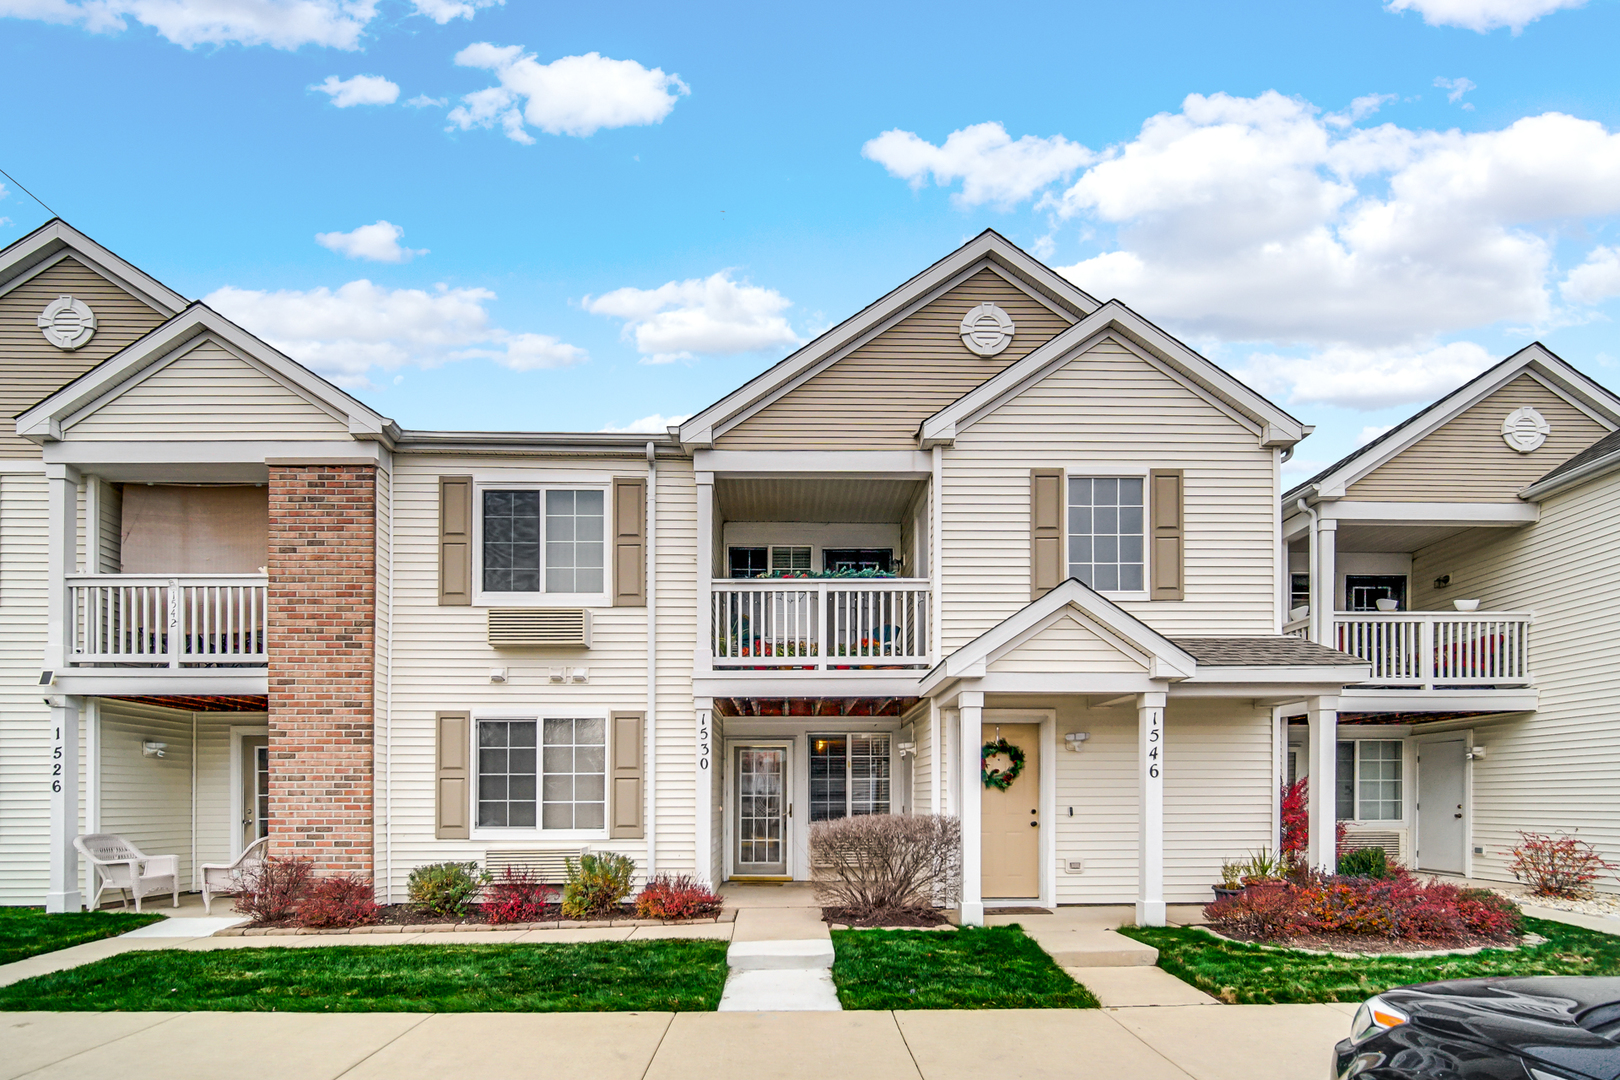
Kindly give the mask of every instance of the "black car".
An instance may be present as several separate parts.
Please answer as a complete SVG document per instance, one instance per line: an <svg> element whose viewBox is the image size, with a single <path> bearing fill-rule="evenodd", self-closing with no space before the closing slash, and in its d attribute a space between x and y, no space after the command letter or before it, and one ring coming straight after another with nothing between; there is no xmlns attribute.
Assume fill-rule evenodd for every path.
<svg viewBox="0 0 1620 1080"><path fill-rule="evenodd" d="M1456 980L1402 987L1372 997L1355 1013L1351 1036L1335 1047L1334 1075L1343 1080L1620 1080L1620 977L1527 977Z"/></svg>

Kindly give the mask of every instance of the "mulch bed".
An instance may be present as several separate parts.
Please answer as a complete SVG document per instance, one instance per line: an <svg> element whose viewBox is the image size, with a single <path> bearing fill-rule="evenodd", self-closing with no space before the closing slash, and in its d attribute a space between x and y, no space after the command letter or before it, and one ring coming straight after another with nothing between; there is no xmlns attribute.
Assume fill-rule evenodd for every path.
<svg viewBox="0 0 1620 1080"><path fill-rule="evenodd" d="M1267 939L1230 930L1217 930L1207 925L1204 929L1221 938L1278 948L1337 953L1394 954L1429 952L1453 952L1467 949L1490 948L1517 948L1527 941L1518 935L1500 938L1475 935L1462 935L1444 938L1417 938L1391 939L1371 935L1339 934L1302 935L1283 939Z"/></svg>
<svg viewBox="0 0 1620 1080"><path fill-rule="evenodd" d="M521 930L547 928L604 927L615 925L668 925L682 923L714 923L734 919L734 912L722 911L716 915L682 920L641 919L636 917L632 906L624 905L616 913L581 919L563 919L559 904L545 905L535 920L510 923L490 923L482 909L474 905L461 917L437 915L410 904L379 905L377 919L367 925L345 928L303 928L292 918L271 922L256 922L218 932L218 936L231 936L271 934L324 934L488 930Z"/></svg>
<svg viewBox="0 0 1620 1080"><path fill-rule="evenodd" d="M836 907L822 907L823 921L829 924L859 928L929 928L946 925L949 921L944 911L937 909L908 909L886 912L873 916L860 917L852 914L851 909Z"/></svg>

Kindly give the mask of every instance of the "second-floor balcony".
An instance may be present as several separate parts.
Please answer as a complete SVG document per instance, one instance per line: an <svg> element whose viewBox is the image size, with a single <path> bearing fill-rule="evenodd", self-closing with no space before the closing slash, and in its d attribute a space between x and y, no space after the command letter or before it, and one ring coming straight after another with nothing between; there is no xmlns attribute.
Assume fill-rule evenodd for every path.
<svg viewBox="0 0 1620 1080"><path fill-rule="evenodd" d="M718 579L712 582L707 633L715 669L767 669L827 671L926 667L931 661L930 616L930 583L927 579L882 577L786 577L757 579Z"/></svg>
<svg viewBox="0 0 1620 1080"><path fill-rule="evenodd" d="M1363 687L1415 688L1425 690L1479 688L1509 689L1533 686L1528 643L1532 614L1511 612L1402 611L1335 612L1325 644L1364 659L1371 665L1371 676ZM1307 637L1309 620L1300 619L1286 625L1285 633Z"/></svg>
<svg viewBox="0 0 1620 1080"><path fill-rule="evenodd" d="M259 574L80 574L67 577L66 657L70 666L129 668L266 667L268 660L265 637L267 576Z"/></svg>

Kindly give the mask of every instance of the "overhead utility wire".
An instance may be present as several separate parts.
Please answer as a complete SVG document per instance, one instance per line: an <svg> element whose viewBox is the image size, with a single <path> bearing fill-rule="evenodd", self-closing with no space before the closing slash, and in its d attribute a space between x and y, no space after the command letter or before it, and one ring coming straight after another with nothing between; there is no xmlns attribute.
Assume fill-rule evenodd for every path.
<svg viewBox="0 0 1620 1080"><path fill-rule="evenodd" d="M32 199L55 217L61 217L55 211L36 196L32 192L4 170L0 168L0 176L4 176Z"/></svg>

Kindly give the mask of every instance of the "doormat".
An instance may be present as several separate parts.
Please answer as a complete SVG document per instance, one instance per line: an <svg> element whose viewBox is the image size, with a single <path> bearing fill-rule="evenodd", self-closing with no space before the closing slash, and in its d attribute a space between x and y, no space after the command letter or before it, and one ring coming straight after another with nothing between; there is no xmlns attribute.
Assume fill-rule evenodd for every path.
<svg viewBox="0 0 1620 1080"><path fill-rule="evenodd" d="M1013 907L987 907L984 912L985 915L1053 915L1053 910L1035 906L1015 906Z"/></svg>

